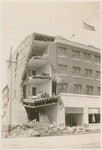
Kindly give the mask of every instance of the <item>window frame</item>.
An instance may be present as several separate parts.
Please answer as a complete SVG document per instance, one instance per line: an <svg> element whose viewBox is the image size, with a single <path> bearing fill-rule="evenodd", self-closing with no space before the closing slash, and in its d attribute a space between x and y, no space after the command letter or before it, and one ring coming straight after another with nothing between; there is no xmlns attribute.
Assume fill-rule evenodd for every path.
<svg viewBox="0 0 102 150"><path fill-rule="evenodd" d="M90 86L86 85L86 95L93 95L93 86ZM90 90L92 87L92 91L90 93ZM88 88L88 89L87 90L87 88Z"/></svg>
<svg viewBox="0 0 102 150"><path fill-rule="evenodd" d="M101 94L101 87L97 87L97 95L100 96ZM98 89L99 89L99 90L98 91Z"/></svg>
<svg viewBox="0 0 102 150"><path fill-rule="evenodd" d="M68 84L67 83L60 83L58 84L58 93L67 93L68 92ZM64 85L66 85L66 92L64 92L63 87ZM59 88L59 86L61 86L61 88ZM59 90L60 89L60 90Z"/></svg>
<svg viewBox="0 0 102 150"><path fill-rule="evenodd" d="M81 77L81 67L79 67L73 66L73 76L76 77ZM77 69L75 70L79 69L78 74L77 72L76 74L74 69Z"/></svg>
<svg viewBox="0 0 102 150"><path fill-rule="evenodd" d="M82 94L82 85L79 84L74 84L74 94ZM79 92L79 89L80 89L80 92ZM78 87L79 89L77 89ZM75 88L76 88L76 89ZM76 90L77 89L77 90ZM76 92L77 91L77 92Z"/></svg>
<svg viewBox="0 0 102 150"><path fill-rule="evenodd" d="M95 76L97 80L100 80L101 78L101 72L100 71L96 71L96 75ZM99 77L97 76L98 74L99 72Z"/></svg>
<svg viewBox="0 0 102 150"><path fill-rule="evenodd" d="M61 75L68 75L67 66L67 65L58 64L58 74ZM65 73L60 72L59 70L59 66L60 67L65 67L66 65L65 71L64 69ZM61 72L63 70L60 68Z"/></svg>
<svg viewBox="0 0 102 150"><path fill-rule="evenodd" d="M92 69L85 69L85 78L92 79L93 77L92 71L93 73ZM89 73L90 70L92 72ZM92 73L91 74L91 75L88 74ZM86 74L87 73L87 76ZM86 72L86 71L87 71L87 72Z"/></svg>
<svg viewBox="0 0 102 150"><path fill-rule="evenodd" d="M96 55L94 55L95 64L96 64L100 65L101 63L101 57ZM99 62L95 59L98 58L99 58Z"/></svg>
<svg viewBox="0 0 102 150"><path fill-rule="evenodd" d="M89 53L84 53L84 62L87 62L92 63L91 56L91 54ZM90 58L87 57L89 54Z"/></svg>
<svg viewBox="0 0 102 150"><path fill-rule="evenodd" d="M76 50L72 50L72 59L79 60L80 60L80 51ZM77 58L76 56L76 52L79 56Z"/></svg>
<svg viewBox="0 0 102 150"><path fill-rule="evenodd" d="M100 122L100 117L101 119L100 114L100 108L88 108L88 116L89 124L99 124ZM93 112L89 113L89 111L90 109L94 109L98 111L97 112ZM91 118L94 117L93 119ZM91 120L90 121L90 119L91 119Z"/></svg>
<svg viewBox="0 0 102 150"><path fill-rule="evenodd" d="M68 58L67 57L67 48L59 46L58 47L58 57ZM66 51L65 54L66 52L65 56L59 54L61 53L59 51L61 50L65 50Z"/></svg>

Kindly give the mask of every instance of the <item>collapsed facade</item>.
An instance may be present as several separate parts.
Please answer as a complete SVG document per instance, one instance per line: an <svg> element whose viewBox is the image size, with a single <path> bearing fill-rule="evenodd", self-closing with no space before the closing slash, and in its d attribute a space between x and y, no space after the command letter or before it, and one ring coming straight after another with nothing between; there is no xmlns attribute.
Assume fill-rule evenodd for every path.
<svg viewBox="0 0 102 150"><path fill-rule="evenodd" d="M26 115L30 121L35 119L39 122L53 123L54 122L58 124L63 124L67 126L81 126L85 124L96 124L100 123L100 49L96 48L92 46L88 46L81 44L69 41L61 37L54 37L40 34L34 33L26 37L13 54L11 58L11 66L13 70L9 69L8 85L11 96L11 101L12 102L8 101L8 106L11 109L7 112L7 110L3 119L6 124L10 123L8 120L10 120L11 124L18 124L23 121ZM19 105L16 105L17 103L23 105L20 108ZM11 118L7 120L9 117L11 114ZM12 75L10 75L10 70Z"/></svg>

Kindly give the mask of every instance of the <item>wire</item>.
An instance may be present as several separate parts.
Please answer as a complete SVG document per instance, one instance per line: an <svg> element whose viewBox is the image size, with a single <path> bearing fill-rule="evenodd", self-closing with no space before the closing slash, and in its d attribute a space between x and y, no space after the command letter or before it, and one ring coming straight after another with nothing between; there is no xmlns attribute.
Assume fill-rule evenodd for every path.
<svg viewBox="0 0 102 150"><path fill-rule="evenodd" d="M70 40L75 36L83 25L83 22L76 31L69 39ZM91 15L85 20L86 23L89 19L95 12L100 6L98 6L92 13L93 14L89 14Z"/></svg>

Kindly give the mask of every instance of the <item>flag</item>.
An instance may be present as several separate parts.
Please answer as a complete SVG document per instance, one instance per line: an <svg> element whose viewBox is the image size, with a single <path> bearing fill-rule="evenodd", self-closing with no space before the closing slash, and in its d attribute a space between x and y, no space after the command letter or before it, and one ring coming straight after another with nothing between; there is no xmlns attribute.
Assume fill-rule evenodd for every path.
<svg viewBox="0 0 102 150"><path fill-rule="evenodd" d="M96 31L94 27L95 26L92 26L88 24L83 21L84 27L84 29L92 31Z"/></svg>

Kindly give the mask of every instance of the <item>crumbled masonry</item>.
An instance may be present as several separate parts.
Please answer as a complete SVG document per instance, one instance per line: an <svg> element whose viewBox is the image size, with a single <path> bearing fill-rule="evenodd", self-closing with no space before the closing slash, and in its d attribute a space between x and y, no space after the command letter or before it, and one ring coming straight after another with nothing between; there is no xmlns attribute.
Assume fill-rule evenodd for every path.
<svg viewBox="0 0 102 150"><path fill-rule="evenodd" d="M100 132L100 129L91 129L90 127L86 126L85 127L73 126L74 127L65 126L62 124L59 125L59 127L56 123L50 124L46 124L37 122L37 121L34 120L30 122L22 125L12 126L11 132L8 134L7 132L3 132L2 135L2 137L6 138L9 137L36 137L49 136L66 135L79 134L83 134L94 133Z"/></svg>

